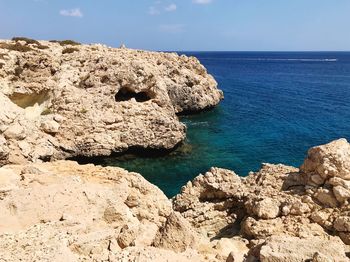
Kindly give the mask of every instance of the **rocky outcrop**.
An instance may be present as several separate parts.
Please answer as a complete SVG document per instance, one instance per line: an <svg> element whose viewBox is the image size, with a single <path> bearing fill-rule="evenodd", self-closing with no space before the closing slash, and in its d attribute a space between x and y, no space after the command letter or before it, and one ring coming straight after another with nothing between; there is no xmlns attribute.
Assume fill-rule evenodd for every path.
<svg viewBox="0 0 350 262"><path fill-rule="evenodd" d="M174 210L179 211L192 225L199 234L208 235L213 239L225 237L240 236L249 240L250 253L247 259L265 261L350 261L345 255L349 248L350 230L348 185L350 181L350 145L344 138L327 144L310 149L307 157L300 169L281 165L264 164L261 170L244 178L239 177L231 171L217 168L213 168L204 175L199 176L185 186L180 194L173 199Z"/></svg>
<svg viewBox="0 0 350 262"><path fill-rule="evenodd" d="M59 161L50 163L6 166L0 169L0 258L5 261L168 261L224 261L233 248L240 251L244 249L244 243L237 240L225 242L221 241L210 242L196 233L186 220L178 213L172 210L171 201L156 187L150 184L138 174L128 172L119 168L105 168L92 165L79 165L75 162L69 161ZM228 251L223 249L227 244L231 247Z"/></svg>
<svg viewBox="0 0 350 262"><path fill-rule="evenodd" d="M196 58L183 56L172 53L160 53L135 50L110 48L102 45L79 45L73 41L56 42L38 41L20 38L15 41L0 41L0 102L2 106L0 113L0 164L33 162L63 159L76 156L83 156L87 157L109 155L115 152L123 152L131 148L138 147L148 149L171 149L185 139L185 127L177 118L176 113L198 111L215 106L224 96L217 88L217 84Z"/></svg>
<svg viewBox="0 0 350 262"><path fill-rule="evenodd" d="M232 171L215 168L188 183L174 199L170 200L157 188L146 181L138 174L118 168L81 165L71 161L61 161L20 165L6 165L0 169L0 243L0 257L6 261L184 261L260 261L264 262L325 261L349 261L349 201L336 195L340 186L347 190L347 169L349 162L349 143L344 139L311 149L301 169L280 165L264 164L261 170L244 178L239 177ZM314 175L323 177L323 183L315 183Z"/></svg>
<svg viewBox="0 0 350 262"><path fill-rule="evenodd" d="M204 175L200 175L183 187L181 194L170 200L157 188L146 181L139 175L117 168L82 165L69 161L20 165L6 165L0 169L0 258L10 261L24 260L55 261L240 261L261 261L265 262L280 261L348 261L350 224L348 199L337 195L340 186L347 190L350 146L345 138L328 144L310 149L308 155L301 169L280 165L264 164L261 170L244 178L239 177L233 172L225 169L213 168ZM315 175L323 177L323 183L315 183Z"/></svg>
<svg viewBox="0 0 350 262"><path fill-rule="evenodd" d="M185 126L178 121L177 113L202 110L216 105L223 95L216 87L216 82L196 59L170 54L111 48L99 45L82 46L71 41L57 42L40 42L22 38L11 41L0 41L0 102L3 106L0 112L0 164L17 163L0 167L0 260L9 261L205 261L250 262L349 261L350 229L350 144L344 139L310 149L308 155L300 169L283 165L264 164L259 172L252 172L245 178L238 177L233 171L215 168L187 183L180 194L170 200L157 188L137 174L118 168L83 165L70 161L40 162L77 156L107 155L136 147L148 149L171 149L185 138Z"/></svg>

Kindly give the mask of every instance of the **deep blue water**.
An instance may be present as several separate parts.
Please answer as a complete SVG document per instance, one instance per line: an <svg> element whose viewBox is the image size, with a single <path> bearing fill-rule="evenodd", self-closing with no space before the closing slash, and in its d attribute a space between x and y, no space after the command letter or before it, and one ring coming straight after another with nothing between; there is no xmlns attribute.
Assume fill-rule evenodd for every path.
<svg viewBox="0 0 350 262"><path fill-rule="evenodd" d="M309 147L327 142L342 137L350 139L350 53L338 52L194 52L184 54L196 56L216 79L225 95L224 101L214 110L196 115L181 117L188 127L188 139L185 147L165 157L151 158L136 158L130 157L125 159L107 158L103 160L103 164L121 166L140 173L151 182L157 185L170 197L179 192L180 188L189 180L213 166L231 169L241 176L246 176L250 170L258 170L262 162L277 163L299 166L302 162Z"/></svg>

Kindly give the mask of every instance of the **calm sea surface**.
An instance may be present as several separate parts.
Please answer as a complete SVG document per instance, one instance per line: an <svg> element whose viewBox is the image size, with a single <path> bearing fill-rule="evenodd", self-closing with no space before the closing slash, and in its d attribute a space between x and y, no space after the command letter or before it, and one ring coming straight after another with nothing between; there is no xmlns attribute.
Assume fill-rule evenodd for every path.
<svg viewBox="0 0 350 262"><path fill-rule="evenodd" d="M298 166L302 163L307 149L312 146L328 142L334 139L342 137L350 139L350 53L338 52L193 52L184 54L196 56L216 79L225 95L225 100L214 110L196 115L182 117L182 121L188 126L188 138L185 146L167 156L152 158L126 156L122 158L107 158L100 160L99 164L117 166L141 173L144 177L161 188L170 197L175 195L186 182L213 166L231 169L241 176L246 176L249 171L257 171L263 162L276 163Z"/></svg>

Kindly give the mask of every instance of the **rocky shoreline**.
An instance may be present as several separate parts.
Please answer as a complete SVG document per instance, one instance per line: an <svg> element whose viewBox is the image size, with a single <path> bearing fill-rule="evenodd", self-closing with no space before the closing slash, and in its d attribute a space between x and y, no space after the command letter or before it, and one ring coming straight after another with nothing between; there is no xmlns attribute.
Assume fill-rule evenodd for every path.
<svg viewBox="0 0 350 262"><path fill-rule="evenodd" d="M38 41L20 38L13 41L0 41L0 147L0 261L235 261L290 262L309 261L318 262L349 261L350 227L350 145L344 138L310 149L303 165L299 168L282 165L264 164L260 170L243 178L228 170L215 168L187 183L178 195L171 199L140 175L120 168L83 165L65 159L76 156L88 157L108 155L137 147L145 149L167 150L173 148L185 138L185 127L176 116L182 112L194 112L215 106L223 97L215 81L196 59L178 55L125 49L115 49L100 45L83 45L70 41L58 42Z"/></svg>
<svg viewBox="0 0 350 262"><path fill-rule="evenodd" d="M0 113L0 145L2 149L0 153L0 164L59 160L77 156L82 157L107 156L116 153L124 152L131 148L168 150L173 148L185 139L186 128L179 120L176 114L183 112L194 112L212 107L218 104L223 97L223 93L217 87L216 81L194 57L179 56L174 53L164 53L150 52L120 48L111 48L101 45L81 45L74 42L56 42L40 41L19 38L14 41L0 41L0 103L5 107Z"/></svg>
<svg viewBox="0 0 350 262"><path fill-rule="evenodd" d="M348 261L350 228L349 211L350 188L349 183L350 145L344 138L325 145L310 149L308 156L300 169L282 165L264 164L261 170L243 179L230 170L215 168L189 182L176 197L170 200L155 186L146 181L141 175L117 168L78 164L72 161L65 161L20 165L6 165L0 169L0 254L3 261L126 261L302 261Z"/></svg>

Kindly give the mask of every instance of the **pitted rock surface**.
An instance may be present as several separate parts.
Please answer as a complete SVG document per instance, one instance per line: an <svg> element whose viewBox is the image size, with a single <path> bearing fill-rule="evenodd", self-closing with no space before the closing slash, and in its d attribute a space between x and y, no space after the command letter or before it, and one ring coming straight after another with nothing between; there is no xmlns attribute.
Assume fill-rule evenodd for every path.
<svg viewBox="0 0 350 262"><path fill-rule="evenodd" d="M186 128L179 120L176 113L198 111L215 106L223 97L222 91L218 90L216 81L194 57L180 56L174 53L161 53L136 50L111 48L101 45L88 45L62 46L58 43L41 41L36 44L29 44L23 41L0 41L0 101L1 105L0 116L0 164L33 162L62 159L77 156L84 156L88 157L109 155L115 152L123 152L132 147L138 147L146 149L171 149L184 140ZM10 50L12 45L30 49L25 51Z"/></svg>
<svg viewBox="0 0 350 262"><path fill-rule="evenodd" d="M344 138L325 145L315 147L310 149L304 163L300 169L283 165L264 164L259 172L251 173L245 178L239 177L231 171L217 168L213 168L204 175L199 176L182 188L182 192L173 199L173 208L184 216L201 235L208 235L213 239L224 237L240 236L249 240L251 248L250 259L260 259L260 261L312 261L315 252L315 259L320 259L324 256L332 258L331 249L341 251L333 261L349 261L345 254L349 250L350 238L349 188L350 182L350 145ZM274 256L269 253L284 249L283 245L291 249ZM332 236L335 240L330 241L338 246L331 246L327 244ZM271 248L269 237L276 237ZM291 246L288 241L298 243ZM295 256L291 256L292 252L299 253ZM329 246L329 250L320 246Z"/></svg>

